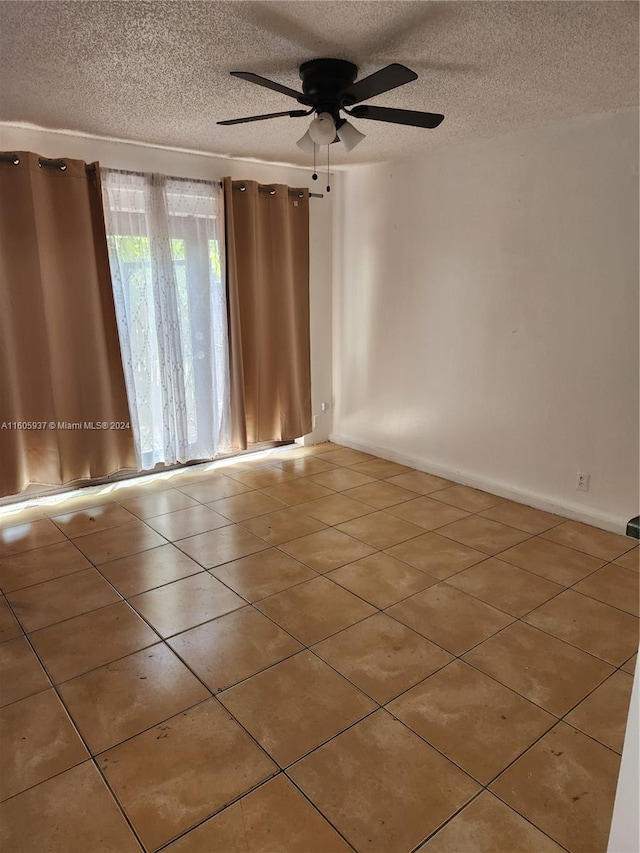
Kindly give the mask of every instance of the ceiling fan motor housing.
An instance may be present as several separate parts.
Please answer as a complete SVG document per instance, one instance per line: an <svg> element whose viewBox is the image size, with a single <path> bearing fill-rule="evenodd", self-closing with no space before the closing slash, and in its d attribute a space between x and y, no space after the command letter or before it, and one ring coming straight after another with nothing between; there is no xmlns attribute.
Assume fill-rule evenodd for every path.
<svg viewBox="0 0 640 853"><path fill-rule="evenodd" d="M356 65L348 61L337 59L315 59L302 64L299 69L304 96L299 102L312 106L317 113L326 112L330 113L336 122L344 123L344 119L340 118L339 111L343 103L349 104L349 99L342 96L342 92L353 84L357 78L358 69Z"/></svg>

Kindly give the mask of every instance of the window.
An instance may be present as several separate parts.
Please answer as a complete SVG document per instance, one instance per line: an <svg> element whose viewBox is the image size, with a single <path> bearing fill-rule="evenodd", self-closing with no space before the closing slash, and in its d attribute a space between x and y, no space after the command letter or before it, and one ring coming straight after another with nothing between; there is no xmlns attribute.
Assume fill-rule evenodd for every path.
<svg viewBox="0 0 640 853"><path fill-rule="evenodd" d="M211 458L230 449L229 379L226 300L224 282L223 215L221 190L217 183L103 170L104 207L115 303L135 442L140 467L147 470L157 465Z"/></svg>

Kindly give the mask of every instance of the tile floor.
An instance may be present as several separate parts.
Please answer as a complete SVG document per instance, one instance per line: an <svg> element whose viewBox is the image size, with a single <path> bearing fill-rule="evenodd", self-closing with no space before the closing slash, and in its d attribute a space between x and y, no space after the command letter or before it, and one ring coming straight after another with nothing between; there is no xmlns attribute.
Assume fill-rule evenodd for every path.
<svg viewBox="0 0 640 853"><path fill-rule="evenodd" d="M0 845L22 853L119 853L166 850L172 853L338 853L351 850L382 853L605 853L638 643L638 543L346 448L328 444L285 450L218 469L186 469L165 479L119 485L103 495L90 492L0 518L0 754Z"/></svg>

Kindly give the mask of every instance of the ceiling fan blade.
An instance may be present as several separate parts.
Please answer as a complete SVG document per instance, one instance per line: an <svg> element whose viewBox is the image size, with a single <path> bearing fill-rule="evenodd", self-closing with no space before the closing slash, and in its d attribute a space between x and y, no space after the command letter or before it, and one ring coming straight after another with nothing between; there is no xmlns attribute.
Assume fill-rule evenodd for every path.
<svg viewBox="0 0 640 853"><path fill-rule="evenodd" d="M290 88L256 74L249 72L233 71L229 73L235 77L248 81L291 97L297 100L303 96L303 92L298 92Z"/></svg>
<svg viewBox="0 0 640 853"><path fill-rule="evenodd" d="M292 110L267 114L263 114L230 120L218 121L217 124L226 126L269 119L277 117L287 116L294 117L301 117L309 115L311 111L299 110Z"/></svg>
<svg viewBox="0 0 640 853"><path fill-rule="evenodd" d="M358 81L342 92L342 96L349 104L355 104L386 92L417 79L417 74L410 69L400 64L394 63Z"/></svg>
<svg viewBox="0 0 640 853"><path fill-rule="evenodd" d="M444 119L444 115L410 110L361 105L347 112L355 118L373 120L432 129L438 126Z"/></svg>
<svg viewBox="0 0 640 853"><path fill-rule="evenodd" d="M259 116L247 116L244 118L235 118L227 119L227 121L217 121L216 124L243 124L248 121L263 121L267 118L278 118L281 116L291 116L291 118L299 118L310 115L314 111L298 110L286 110L282 113L265 113Z"/></svg>

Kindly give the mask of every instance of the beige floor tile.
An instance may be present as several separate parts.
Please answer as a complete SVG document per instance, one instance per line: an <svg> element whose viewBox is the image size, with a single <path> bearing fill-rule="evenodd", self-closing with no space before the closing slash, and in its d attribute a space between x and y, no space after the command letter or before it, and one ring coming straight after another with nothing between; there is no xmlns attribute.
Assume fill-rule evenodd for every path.
<svg viewBox="0 0 640 853"><path fill-rule="evenodd" d="M23 632L3 595L0 599L0 643L8 641L21 636Z"/></svg>
<svg viewBox="0 0 640 853"><path fill-rule="evenodd" d="M56 496L56 500L48 503L43 503L41 507L43 514L47 517L51 517L79 510L110 503L115 500L115 491L99 489L92 492L90 488L83 488L72 494L72 496L66 498L62 495Z"/></svg>
<svg viewBox="0 0 640 853"><path fill-rule="evenodd" d="M409 851L447 819L478 791L478 785L408 729L385 712L380 710L306 757L289 770L289 774L333 825L343 834L356 850L374 853L389 853L393 851Z"/></svg>
<svg viewBox="0 0 640 853"><path fill-rule="evenodd" d="M566 722L619 753L622 752L626 729L633 681L633 677L625 672L617 671L584 700L564 718Z"/></svg>
<svg viewBox="0 0 640 853"><path fill-rule="evenodd" d="M352 466L362 462L373 461L376 457L366 453L343 447L322 453L322 459L339 466Z"/></svg>
<svg viewBox="0 0 640 853"><path fill-rule="evenodd" d="M187 508L197 506L197 501L177 489L169 488L161 491L120 500L120 504L131 513L141 519L145 519Z"/></svg>
<svg viewBox="0 0 640 853"><path fill-rule="evenodd" d="M470 566L487 559L487 555L435 533L427 533L388 549L387 553L439 579L445 579Z"/></svg>
<svg viewBox="0 0 640 853"><path fill-rule="evenodd" d="M248 601L252 603L316 577L316 573L275 547L265 550L211 569L212 574Z"/></svg>
<svg viewBox="0 0 640 853"><path fill-rule="evenodd" d="M639 612L639 577L637 573L611 563L599 570L575 585L575 590L586 595L637 616Z"/></svg>
<svg viewBox="0 0 640 853"><path fill-rule="evenodd" d="M158 641L157 635L126 602L122 601L58 623L34 632L31 636L32 643L54 682L59 683L152 645Z"/></svg>
<svg viewBox="0 0 640 853"><path fill-rule="evenodd" d="M461 661L454 661L388 705L389 711L469 774L485 785L529 747L556 722L556 718L500 684Z"/></svg>
<svg viewBox="0 0 640 853"><path fill-rule="evenodd" d="M411 468L407 466L380 458L375 458L371 460L355 464L352 468L355 471L377 479L385 479L412 472Z"/></svg>
<svg viewBox="0 0 640 853"><path fill-rule="evenodd" d="M178 547L194 560L207 569L215 567L265 549L269 546L264 540L254 535L244 528L237 525L231 525L178 541Z"/></svg>
<svg viewBox="0 0 640 853"><path fill-rule="evenodd" d="M172 544L167 544L99 565L99 572L126 598L203 571L201 566Z"/></svg>
<svg viewBox="0 0 640 853"><path fill-rule="evenodd" d="M371 513L372 507L364 503L345 496L340 493L298 505L297 509L312 517L317 519L329 525L334 525Z"/></svg>
<svg viewBox="0 0 640 853"><path fill-rule="evenodd" d="M505 501L481 512L480 515L490 519L524 531L533 535L541 533L560 524L566 520L562 517L521 504L510 501Z"/></svg>
<svg viewBox="0 0 640 853"><path fill-rule="evenodd" d="M607 846L619 764L619 758L612 752L571 727L560 723L490 786L492 791L508 804L572 853L602 853Z"/></svg>
<svg viewBox="0 0 640 853"><path fill-rule="evenodd" d="M278 449L277 454L273 454L274 464L279 464L283 461L296 460L312 457L321 457L326 453L341 449L339 445L336 445L331 442L322 442L317 444L304 446L292 444L289 448L284 448ZM277 462L274 461L277 457Z"/></svg>
<svg viewBox="0 0 640 853"><path fill-rule="evenodd" d="M197 506L149 518L146 523L171 542L224 527L231 524L230 520L207 506L197 505Z"/></svg>
<svg viewBox="0 0 640 853"><path fill-rule="evenodd" d="M0 529L0 559L16 554L39 548L59 542L66 541L66 537L53 522L46 518L42 518L19 525Z"/></svg>
<svg viewBox="0 0 640 853"><path fill-rule="evenodd" d="M343 493L347 496L365 503L376 509L384 509L411 500L415 499L415 494L408 490L383 481L384 480L378 480L371 483L347 490Z"/></svg>
<svg viewBox="0 0 640 853"><path fill-rule="evenodd" d="M323 461L322 459L311 456L284 460L273 463L278 467L282 468L285 472L293 474L299 477L306 477L332 470L336 467L332 463ZM280 459L280 454L277 458Z"/></svg>
<svg viewBox="0 0 640 853"><path fill-rule="evenodd" d="M638 647L639 635L639 625L638 618L589 597L567 589L560 595L528 614L524 619L528 623L616 666L621 666Z"/></svg>
<svg viewBox="0 0 640 853"><path fill-rule="evenodd" d="M284 507L284 502L262 492L250 491L245 493L214 502L209 506L218 513L234 522L238 522L261 515L275 511Z"/></svg>
<svg viewBox="0 0 640 853"><path fill-rule="evenodd" d="M466 654L464 659L475 667L556 716L563 715L582 699L613 671L612 667L598 659L526 624L516 622Z"/></svg>
<svg viewBox="0 0 640 853"><path fill-rule="evenodd" d="M434 500L430 497L422 496L388 509L390 513L405 520L418 525L426 530L433 530L467 517L468 513L455 507Z"/></svg>
<svg viewBox="0 0 640 853"><path fill-rule="evenodd" d="M287 766L372 711L376 706L371 700L309 651L305 650L218 695L220 701L281 767Z"/></svg>
<svg viewBox="0 0 640 853"><path fill-rule="evenodd" d="M539 537L534 537L505 551L500 554L500 559L566 586L571 586L603 565L603 561Z"/></svg>
<svg viewBox="0 0 640 853"><path fill-rule="evenodd" d="M277 500L280 506L285 505L291 506L332 495L331 489L313 482L313 478L305 478L291 481L268 487L263 490L263 494ZM274 505L273 509L279 508ZM344 469L335 469L339 471Z"/></svg>
<svg viewBox="0 0 640 853"><path fill-rule="evenodd" d="M547 539L583 552L604 560L614 560L633 548L636 543L633 539L596 528L588 525L573 521L566 521L560 525L542 534Z"/></svg>
<svg viewBox="0 0 640 853"><path fill-rule="evenodd" d="M393 475L386 480L388 482L414 492L421 495L426 495L453 485L451 481L420 471L411 471L397 475Z"/></svg>
<svg viewBox="0 0 640 853"><path fill-rule="evenodd" d="M215 699L211 699L117 746L100 756L99 763L111 787L147 848L153 851L216 812L273 774L277 768Z"/></svg>
<svg viewBox="0 0 640 853"><path fill-rule="evenodd" d="M438 533L489 555L495 555L529 538L529 534L476 515L471 516L440 528Z"/></svg>
<svg viewBox="0 0 640 853"><path fill-rule="evenodd" d="M238 473L268 469L279 466L275 464L271 456L263 455L259 455L259 452L249 452L223 460L221 466L218 470L228 476Z"/></svg>
<svg viewBox="0 0 640 853"><path fill-rule="evenodd" d="M0 585L5 592L9 592L51 580L89 567L90 563L71 541L66 541L0 559Z"/></svg>
<svg viewBox="0 0 640 853"><path fill-rule="evenodd" d="M16 615L28 633L66 619L101 608L121 600L120 596L100 574L96 569L90 568L66 576L10 593L7 598Z"/></svg>
<svg viewBox="0 0 640 853"><path fill-rule="evenodd" d="M143 522L136 520L128 524L112 529L85 535L75 540L77 547L96 565L166 544L166 540Z"/></svg>
<svg viewBox="0 0 640 853"><path fill-rule="evenodd" d="M227 853L246 853L253 850L262 853L348 853L352 850L323 817L317 812L284 775L280 774L245 796L218 815L209 820L166 848L166 853L202 853L206 851L223 851Z"/></svg>
<svg viewBox="0 0 640 853"><path fill-rule="evenodd" d="M637 660L637 652L633 657L628 660L621 668L625 671L633 675L635 672Z"/></svg>
<svg viewBox="0 0 640 853"><path fill-rule="evenodd" d="M434 578L381 551L330 572L327 577L377 607L385 608L438 582Z"/></svg>
<svg viewBox="0 0 640 853"><path fill-rule="evenodd" d="M467 806L448 824L416 852L419 853L488 853L550 853L563 853L563 849L539 830L487 791L483 791L471 804Z"/></svg>
<svg viewBox="0 0 640 853"><path fill-rule="evenodd" d="M557 595L565 590L563 586L495 558L490 558L449 578L449 584L491 605L512 615L520 617Z"/></svg>
<svg viewBox="0 0 640 853"><path fill-rule="evenodd" d="M265 467L257 470L241 471L239 470L229 471L228 476L244 485L254 489L261 489L281 483L296 479L295 475L285 471L277 467Z"/></svg>
<svg viewBox="0 0 640 853"><path fill-rule="evenodd" d="M218 580L205 572L172 583L149 591L130 599L131 604L164 638L184 631L237 609L245 604L244 600L230 590Z"/></svg>
<svg viewBox="0 0 640 853"><path fill-rule="evenodd" d="M208 478L206 482L196 482L185 485L180 485L179 490L189 496L202 503L209 503L229 497L245 493L251 490L249 486L243 484L236 480L221 474L216 474Z"/></svg>
<svg viewBox="0 0 640 853"><path fill-rule="evenodd" d="M215 693L223 690L300 651L301 645L267 618L250 607L245 607L171 638L169 644L208 687Z"/></svg>
<svg viewBox="0 0 640 853"><path fill-rule="evenodd" d="M282 544L281 549L312 568L316 572L325 573L373 553L374 549L370 546L334 529L325 529Z"/></svg>
<svg viewBox="0 0 640 853"><path fill-rule="evenodd" d="M476 513L484 510L501 503L503 499L494 495L466 486L459 485L453 485L448 488L440 490L432 495L433 498L472 513Z"/></svg>
<svg viewBox="0 0 640 853"><path fill-rule="evenodd" d="M30 853L45 851L49 853L106 853L113 851L120 853L139 853L140 847L107 787L92 762L87 761L18 795L0 806L0 846L3 850Z"/></svg>
<svg viewBox="0 0 640 853"><path fill-rule="evenodd" d="M33 506L15 509L8 511L4 509L0 505L0 530L9 527L18 527L31 522L39 520L45 517L41 508Z"/></svg>
<svg viewBox="0 0 640 853"><path fill-rule="evenodd" d="M50 687L50 683L45 672L33 652L30 645L24 637L18 637L0 645L0 707L18 701Z"/></svg>
<svg viewBox="0 0 640 853"><path fill-rule="evenodd" d="M638 571L640 562L640 547L637 546L629 551L617 558L614 562L618 565L628 569Z"/></svg>
<svg viewBox="0 0 640 853"><path fill-rule="evenodd" d="M50 689L36 694L0 709L0 752L4 769L0 777L0 800L4 800L81 762L88 757L87 751L75 730L54 690Z"/></svg>
<svg viewBox="0 0 640 853"><path fill-rule="evenodd" d="M287 508L262 516L244 521L243 526L252 533L270 544L275 545L313 533L324 528L323 523L294 508Z"/></svg>
<svg viewBox="0 0 640 853"><path fill-rule="evenodd" d="M422 528L387 513L380 511L366 516L345 522L338 526L339 530L358 539L375 548L381 549L389 548L402 542L422 534Z"/></svg>
<svg viewBox="0 0 640 853"><path fill-rule="evenodd" d="M313 651L378 703L383 704L424 679L453 659L451 655L413 631L384 614L379 613L336 634L313 647Z"/></svg>
<svg viewBox="0 0 640 853"><path fill-rule="evenodd" d="M210 693L169 648L159 643L63 683L58 687L61 697L92 753L97 754L127 739L208 698Z"/></svg>
<svg viewBox="0 0 640 853"><path fill-rule="evenodd" d="M388 614L455 655L459 655L486 639L513 621L512 617L444 583L439 583L388 609Z"/></svg>
<svg viewBox="0 0 640 853"><path fill-rule="evenodd" d="M257 608L305 645L313 644L374 613L376 609L324 577L318 577L256 603Z"/></svg>
<svg viewBox="0 0 640 853"><path fill-rule="evenodd" d="M308 478L310 482L334 491L339 492L354 488L375 482L373 478L349 468L336 467L335 470L312 476Z"/></svg>
<svg viewBox="0 0 640 853"><path fill-rule="evenodd" d="M117 503L113 502L79 510L51 517L51 521L67 536L71 538L76 538L87 534L115 528L134 521L136 517Z"/></svg>

